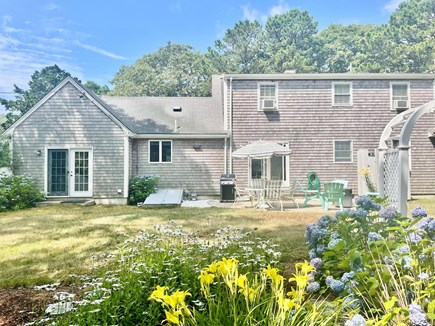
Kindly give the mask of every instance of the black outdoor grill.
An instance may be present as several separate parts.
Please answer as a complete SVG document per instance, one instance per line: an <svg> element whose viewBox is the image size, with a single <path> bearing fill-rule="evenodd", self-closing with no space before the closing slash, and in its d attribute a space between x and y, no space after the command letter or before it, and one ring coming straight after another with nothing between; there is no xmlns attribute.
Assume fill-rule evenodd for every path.
<svg viewBox="0 0 435 326"><path fill-rule="evenodd" d="M221 174L220 183L220 201L223 202L234 202L235 198L235 187L236 181L235 174Z"/></svg>

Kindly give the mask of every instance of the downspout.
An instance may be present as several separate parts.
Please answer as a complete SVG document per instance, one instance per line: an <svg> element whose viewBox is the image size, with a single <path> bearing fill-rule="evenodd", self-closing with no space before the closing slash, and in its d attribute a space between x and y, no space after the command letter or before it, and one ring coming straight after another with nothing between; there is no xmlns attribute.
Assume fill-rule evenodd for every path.
<svg viewBox="0 0 435 326"><path fill-rule="evenodd" d="M233 112L232 97L233 99L232 86L232 77L230 77L230 92L229 115L229 126L230 136L229 141L230 139L229 150L229 167L230 173L233 173L232 160L231 153L232 155L233 147L233 139L232 126Z"/></svg>

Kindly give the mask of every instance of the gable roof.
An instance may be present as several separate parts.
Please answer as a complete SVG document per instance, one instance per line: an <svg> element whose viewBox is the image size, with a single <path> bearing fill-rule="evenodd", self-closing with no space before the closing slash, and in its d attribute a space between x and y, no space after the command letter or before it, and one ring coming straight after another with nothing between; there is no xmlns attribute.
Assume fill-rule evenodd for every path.
<svg viewBox="0 0 435 326"><path fill-rule="evenodd" d="M128 128L137 135L169 134L180 137L188 135L204 135L227 136L224 126L223 109L219 101L211 97L121 97L103 96L102 99L110 108L110 112L120 120Z"/></svg>
<svg viewBox="0 0 435 326"><path fill-rule="evenodd" d="M116 124L127 134L131 134L131 132L125 127L123 123L114 116L110 111L106 104L101 101L96 94L79 83L75 81L72 77L67 77L55 87L45 96L36 104L9 127L3 134L5 135L9 135L13 134L14 130L53 96L68 83L72 84L77 90L87 96L88 99L92 102L107 116Z"/></svg>
<svg viewBox="0 0 435 326"><path fill-rule="evenodd" d="M431 73L300 73L291 72L287 73L261 74L226 74L222 77L227 80L229 79L238 80L402 80L435 79L435 74Z"/></svg>

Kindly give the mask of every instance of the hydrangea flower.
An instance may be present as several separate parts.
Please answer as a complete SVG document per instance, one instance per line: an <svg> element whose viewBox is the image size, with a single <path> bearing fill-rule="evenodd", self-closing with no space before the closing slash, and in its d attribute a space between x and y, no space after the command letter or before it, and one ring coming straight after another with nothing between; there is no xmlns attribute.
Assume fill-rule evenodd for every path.
<svg viewBox="0 0 435 326"><path fill-rule="evenodd" d="M352 280L355 276L356 275L355 272L351 271L351 272L344 273L341 278L341 281L345 283L347 283Z"/></svg>
<svg viewBox="0 0 435 326"><path fill-rule="evenodd" d="M404 245L396 249L397 252L401 254L404 254L409 253L409 249L410 250L408 245Z"/></svg>
<svg viewBox="0 0 435 326"><path fill-rule="evenodd" d="M309 258L312 259L316 258L317 256L317 254L316 249L311 249L309 252Z"/></svg>
<svg viewBox="0 0 435 326"><path fill-rule="evenodd" d="M383 237L379 234L375 232L369 232L367 242L368 240L368 243L380 240L383 240Z"/></svg>
<svg viewBox="0 0 435 326"><path fill-rule="evenodd" d="M419 206L416 206L411 212L412 217L414 218L423 217L427 217L427 213L424 209Z"/></svg>
<svg viewBox="0 0 435 326"><path fill-rule="evenodd" d="M334 280L332 276L328 276L325 280L325 284L328 286L330 286L333 280Z"/></svg>
<svg viewBox="0 0 435 326"><path fill-rule="evenodd" d="M398 213L394 207L393 206L389 206L381 209L379 213L379 216L385 220L394 220L398 214Z"/></svg>
<svg viewBox="0 0 435 326"><path fill-rule="evenodd" d="M318 255L321 255L325 250L325 246L321 244L318 244L316 250Z"/></svg>
<svg viewBox="0 0 435 326"><path fill-rule="evenodd" d="M378 211L381 209L381 205L373 201L370 197L366 196L360 196L355 199L355 204L359 207L367 211Z"/></svg>
<svg viewBox="0 0 435 326"><path fill-rule="evenodd" d="M412 268L412 257L410 256L404 256L402 262L402 264L403 268L408 269L408 270Z"/></svg>
<svg viewBox="0 0 435 326"><path fill-rule="evenodd" d="M423 308L422 310L421 306L414 302L409 305L408 309L409 313L409 321L412 326L429 326L432 325L428 322L427 317L424 313Z"/></svg>
<svg viewBox="0 0 435 326"><path fill-rule="evenodd" d="M323 262L321 258L313 258L315 259L311 259L309 264L315 268L316 270L316 271L320 269Z"/></svg>
<svg viewBox="0 0 435 326"><path fill-rule="evenodd" d="M328 248L333 249L337 247L339 243L341 243L343 240L339 238L337 239L332 239L328 244Z"/></svg>
<svg viewBox="0 0 435 326"><path fill-rule="evenodd" d="M366 322L363 316L359 314L356 314L349 320L345 322L345 326L365 326L366 324Z"/></svg>
<svg viewBox="0 0 435 326"><path fill-rule="evenodd" d="M329 287L330 287L332 291L337 292L342 292L344 289L345 284L342 281L333 279L331 282Z"/></svg>
<svg viewBox="0 0 435 326"><path fill-rule="evenodd" d="M315 282L312 282L308 285L306 289L308 293L309 292L311 293L318 292L320 289L320 285L319 283L314 281Z"/></svg>

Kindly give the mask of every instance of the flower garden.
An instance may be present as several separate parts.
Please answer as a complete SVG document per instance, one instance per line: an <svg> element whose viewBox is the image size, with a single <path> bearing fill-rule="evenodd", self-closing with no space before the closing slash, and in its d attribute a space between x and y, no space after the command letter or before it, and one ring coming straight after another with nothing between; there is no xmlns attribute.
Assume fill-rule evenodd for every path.
<svg viewBox="0 0 435 326"><path fill-rule="evenodd" d="M435 318L435 297L434 256L435 222L422 207L413 208L411 217L403 217L381 200L363 196L356 199L356 208L323 216L315 223L306 227L306 238L310 249L306 261L299 262L285 271L277 246L270 240L266 241L249 232L228 227L215 231L212 236L201 237L187 232L178 224L158 225L151 231L142 233L124 243L115 257L109 257L107 265L96 277L72 275L82 287L80 294L57 293L58 302L48 306L43 316L29 324L78 325L338 325L432 325Z"/></svg>

